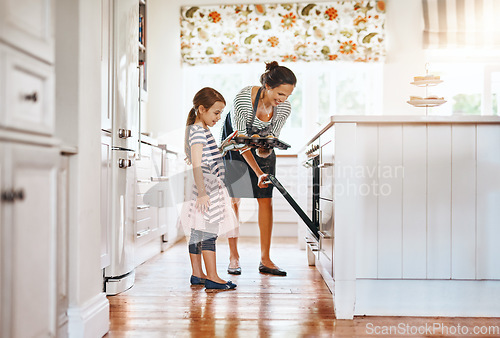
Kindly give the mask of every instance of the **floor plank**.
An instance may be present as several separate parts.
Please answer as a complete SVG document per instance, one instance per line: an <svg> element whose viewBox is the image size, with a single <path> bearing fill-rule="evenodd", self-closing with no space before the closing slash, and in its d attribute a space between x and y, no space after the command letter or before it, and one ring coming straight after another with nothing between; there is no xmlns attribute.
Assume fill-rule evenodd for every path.
<svg viewBox="0 0 500 338"><path fill-rule="evenodd" d="M357 317L353 320L335 320L332 296L316 268L308 266L305 251L299 250L295 239L273 239L273 256L276 263L288 272L287 277L271 276L258 273L259 244L257 238L241 238L240 245L242 276L227 275L228 253L227 242L219 239L217 248L218 270L222 278L230 279L238 285L236 290L216 292L207 292L202 286L190 286L189 279L191 272L186 243L182 241L163 253L156 256L136 269L136 282L133 288L119 295L108 297L110 304L110 331L107 337L326 337L341 337L406 336L411 337L448 336L468 336L455 331L465 326L471 330L476 326L491 333L475 335L483 337L500 337L500 318L370 317ZM429 325L434 329L429 332Z"/></svg>

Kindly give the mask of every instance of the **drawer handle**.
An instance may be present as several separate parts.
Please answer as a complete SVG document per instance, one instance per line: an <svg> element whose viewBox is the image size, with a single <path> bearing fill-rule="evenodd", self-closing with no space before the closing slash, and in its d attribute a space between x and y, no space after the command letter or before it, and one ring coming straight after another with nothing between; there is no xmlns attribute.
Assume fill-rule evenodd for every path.
<svg viewBox="0 0 500 338"><path fill-rule="evenodd" d="M331 167L335 165L332 163L324 162L326 163L319 164L318 167L319 168Z"/></svg>
<svg viewBox="0 0 500 338"><path fill-rule="evenodd" d="M169 177L163 176L159 176L161 177L151 177L151 181L156 182L165 182L169 180Z"/></svg>
<svg viewBox="0 0 500 338"><path fill-rule="evenodd" d="M16 191L15 190L7 191L2 192L1 196L1 200L4 202L13 202L16 200L20 200L20 201L24 200L24 190L20 189Z"/></svg>
<svg viewBox="0 0 500 338"><path fill-rule="evenodd" d="M38 94L36 91L31 94L26 95L24 96L24 100L29 101L37 102L38 100Z"/></svg>
<svg viewBox="0 0 500 338"><path fill-rule="evenodd" d="M147 179L137 179L137 182L140 183L151 183L151 180Z"/></svg>
<svg viewBox="0 0 500 338"><path fill-rule="evenodd" d="M149 209L150 207L150 205L138 205L137 208L139 210Z"/></svg>
<svg viewBox="0 0 500 338"><path fill-rule="evenodd" d="M147 230L144 230L136 233L136 237L139 238L140 238L150 233L151 231L149 227Z"/></svg>

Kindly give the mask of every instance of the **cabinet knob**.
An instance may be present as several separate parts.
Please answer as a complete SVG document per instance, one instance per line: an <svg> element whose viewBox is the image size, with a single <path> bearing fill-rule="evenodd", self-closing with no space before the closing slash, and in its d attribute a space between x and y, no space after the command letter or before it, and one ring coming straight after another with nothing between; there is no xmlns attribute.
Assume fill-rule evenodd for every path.
<svg viewBox="0 0 500 338"><path fill-rule="evenodd" d="M5 191L1 193L1 200L4 202L13 202L15 200L14 191Z"/></svg>
<svg viewBox="0 0 500 338"><path fill-rule="evenodd" d="M127 168L132 166L132 161L128 159L124 159L121 158L118 160L118 164L119 168Z"/></svg>
<svg viewBox="0 0 500 338"><path fill-rule="evenodd" d="M29 94L24 96L24 100L29 101L37 102L38 98L38 94L36 91L31 94Z"/></svg>
<svg viewBox="0 0 500 338"><path fill-rule="evenodd" d="M127 129L120 129L119 128L118 133L119 138L127 138L132 136L132 131Z"/></svg>
<svg viewBox="0 0 500 338"><path fill-rule="evenodd" d="M24 200L24 191L23 189L19 189L19 190L12 192L14 193L14 197L15 199L20 201Z"/></svg>
<svg viewBox="0 0 500 338"><path fill-rule="evenodd" d="M5 191L1 193L1 200L4 202L13 202L16 200L20 200L20 201L24 200L24 190L22 189L20 189L16 191L15 190Z"/></svg>

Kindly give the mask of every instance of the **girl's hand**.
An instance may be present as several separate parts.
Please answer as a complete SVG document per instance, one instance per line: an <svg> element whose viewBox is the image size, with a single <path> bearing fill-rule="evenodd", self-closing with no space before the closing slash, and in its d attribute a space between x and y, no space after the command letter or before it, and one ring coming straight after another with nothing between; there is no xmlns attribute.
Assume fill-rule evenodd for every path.
<svg viewBox="0 0 500 338"><path fill-rule="evenodd" d="M202 195L198 195L197 200L195 205L196 209L202 212L203 212L207 211L210 204L210 200L209 196L205 193Z"/></svg>
<svg viewBox="0 0 500 338"><path fill-rule="evenodd" d="M263 182L267 180L268 176L268 174L264 174L266 173L263 174L258 177L258 184L259 188L267 188L268 186L268 184L264 184Z"/></svg>

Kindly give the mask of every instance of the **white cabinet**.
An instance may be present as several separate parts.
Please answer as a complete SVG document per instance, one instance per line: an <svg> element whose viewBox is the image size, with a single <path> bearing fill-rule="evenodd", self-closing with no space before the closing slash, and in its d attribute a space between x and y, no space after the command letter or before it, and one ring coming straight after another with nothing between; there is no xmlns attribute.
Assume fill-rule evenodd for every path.
<svg viewBox="0 0 500 338"><path fill-rule="evenodd" d="M129 149L134 151L138 150L139 128L139 77L137 44L138 38L139 7L136 0L119 0L114 2L113 36L114 50L113 78L113 103L114 107L112 119L113 125L113 146Z"/></svg>
<svg viewBox="0 0 500 338"><path fill-rule="evenodd" d="M54 74L53 67L0 44L0 73L3 84L0 88L2 100L5 105L0 113L0 126L17 130L49 135L53 134L55 122L54 109Z"/></svg>
<svg viewBox="0 0 500 338"><path fill-rule="evenodd" d="M67 311L69 304L69 258L69 250L68 246L69 238L69 202L70 196L69 185L70 156L73 154L65 151L60 162L58 177L58 205L57 248L57 258L56 262L57 270L57 337L67 337L68 329L68 318Z"/></svg>
<svg viewBox="0 0 500 338"><path fill-rule="evenodd" d="M162 175L162 171L163 149L146 143L142 143L141 148L141 157L136 161L137 183L137 212L136 235L136 243L141 244L149 241L162 235L166 232L167 220L166 200L168 192L170 193L168 185L168 178Z"/></svg>
<svg viewBox="0 0 500 338"><path fill-rule="evenodd" d="M112 154L111 139L111 134L106 132L102 132L101 139L101 180L100 184L101 192L101 268L107 267L110 263L111 245L110 241L111 223L111 161Z"/></svg>
<svg viewBox="0 0 500 338"><path fill-rule="evenodd" d="M113 108L112 104L113 92L112 82L113 76L112 72L113 68L113 45L112 41L113 35L113 15L112 17L113 9L113 0L101 0L102 9L101 10L101 129L111 131L112 125L112 114Z"/></svg>
<svg viewBox="0 0 500 338"><path fill-rule="evenodd" d="M156 147L152 147L152 180L156 187L155 194L151 197L156 201L157 211L158 215L157 218L159 234L164 235L167 231L167 218L168 214L167 207L170 192L168 188L168 182L169 178L165 175L163 165L163 159L165 152L162 148Z"/></svg>
<svg viewBox="0 0 500 338"><path fill-rule="evenodd" d="M0 146L2 194L0 207L1 223L1 286L0 325L2 337L51 337L56 335L56 301L57 297L56 280L56 262L57 190L59 153L55 148L25 145L3 142Z"/></svg>
<svg viewBox="0 0 500 338"><path fill-rule="evenodd" d="M29 54L46 62L50 63L54 63L54 22L53 18L54 12L54 0L4 0L0 2L0 40L8 44L20 49Z"/></svg>
<svg viewBox="0 0 500 338"><path fill-rule="evenodd" d="M141 146L141 154L140 159L136 160L136 166L137 180L136 178L137 196L136 200L137 206L136 238L136 244L141 244L150 240L153 238L158 229L158 221L157 206L153 202L151 196L153 193L154 184L152 181L152 169L153 165L152 160L152 150L153 146L143 143Z"/></svg>

